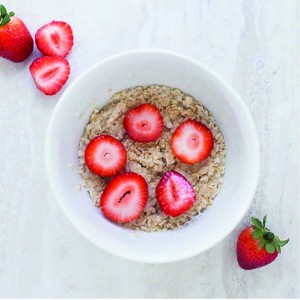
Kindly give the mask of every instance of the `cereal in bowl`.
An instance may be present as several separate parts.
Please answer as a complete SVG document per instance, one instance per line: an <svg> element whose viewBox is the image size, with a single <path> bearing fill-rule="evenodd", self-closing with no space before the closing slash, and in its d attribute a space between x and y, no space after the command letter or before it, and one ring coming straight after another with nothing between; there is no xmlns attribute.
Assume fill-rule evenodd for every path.
<svg viewBox="0 0 300 300"><path fill-rule="evenodd" d="M94 109L85 128L79 144L79 172L95 206L100 206L105 216L123 224L132 229L146 231L164 231L178 228L186 224L210 206L221 188L225 170L225 161L226 151L224 139L212 114L198 101L191 96L178 89L159 85L134 87L115 93L104 107ZM116 167L117 172L94 173L108 166ZM114 144L106 143L98 136L110 136ZM112 181L120 183L109 190ZM127 158L125 162L123 148L127 150ZM93 164L92 170L87 166L86 162ZM94 151L87 154L87 146ZM101 141L101 145L92 140L97 139ZM147 191L144 182L140 177L144 179L147 184ZM147 192L147 202L143 200ZM99 160L97 156L102 155L103 159ZM132 212L127 209L131 204ZM90 147L91 140L95 148ZM122 155L122 168L120 161Z"/></svg>

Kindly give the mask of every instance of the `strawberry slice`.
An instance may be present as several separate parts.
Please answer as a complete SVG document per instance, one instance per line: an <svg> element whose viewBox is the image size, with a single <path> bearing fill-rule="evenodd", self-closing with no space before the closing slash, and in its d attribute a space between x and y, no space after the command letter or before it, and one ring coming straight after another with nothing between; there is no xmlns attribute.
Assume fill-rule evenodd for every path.
<svg viewBox="0 0 300 300"><path fill-rule="evenodd" d="M183 162L189 164L193 164L201 162L209 156L214 146L213 135L209 128L200 122L193 120L189 119L178 127L173 134L171 138L171 148L174 155L176 157Z"/></svg>
<svg viewBox="0 0 300 300"><path fill-rule="evenodd" d="M61 21L53 21L43 26L37 31L35 36L35 40L37 47L44 55L49 56L54 56L63 57L67 56L71 49L73 45L73 34L70 25L65 22Z"/></svg>
<svg viewBox="0 0 300 300"><path fill-rule="evenodd" d="M127 154L126 150L121 142L117 139L112 136L106 135L99 135L90 141L85 150L85 162L88 168L94 173L98 175L108 177L113 176L117 174L125 167L127 160Z"/></svg>
<svg viewBox="0 0 300 300"><path fill-rule="evenodd" d="M130 222L138 218L141 214L146 204L148 197L148 186L145 180L141 175L131 172L126 172L118 175L111 180L105 189L100 198L100 207L104 215L109 219L116 222L121 223L125 223Z"/></svg>
<svg viewBox="0 0 300 300"><path fill-rule="evenodd" d="M193 205L196 200L196 196L195 192L193 188L186 178L179 173L175 171L167 171L163 176L158 184L156 188L156 195L157 201L162 211L168 216L177 217L181 215L190 209Z"/></svg>
<svg viewBox="0 0 300 300"><path fill-rule="evenodd" d="M150 104L143 104L130 110L126 115L123 121L124 127L128 135L133 141L140 142L152 142L158 139L161 135L163 131L164 125L163 119L158 109L154 106Z"/></svg>
<svg viewBox="0 0 300 300"><path fill-rule="evenodd" d="M42 91L45 95L53 95L60 91L63 86L69 78L70 70L69 62L65 59L60 57L53 57L45 56L37 59L30 65L29 69L32 76L38 89Z"/></svg>

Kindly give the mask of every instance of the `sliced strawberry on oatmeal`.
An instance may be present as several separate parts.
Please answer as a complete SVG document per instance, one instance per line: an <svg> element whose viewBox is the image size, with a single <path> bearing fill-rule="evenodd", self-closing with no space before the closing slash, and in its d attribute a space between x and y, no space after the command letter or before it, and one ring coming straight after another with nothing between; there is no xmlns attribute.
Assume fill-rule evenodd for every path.
<svg viewBox="0 0 300 300"><path fill-rule="evenodd" d="M117 174L125 167L127 160L127 154L126 150L121 142L117 139L112 136L106 135L99 135L90 141L85 150L85 162L88 168L94 173L98 175L108 177L113 176Z"/></svg>
<svg viewBox="0 0 300 300"><path fill-rule="evenodd" d="M156 188L156 195L157 201L162 211L167 215L173 217L177 217L181 215L190 209L193 205L196 200L196 196L195 192L193 188L186 178L179 173L175 171L167 171L163 176L159 182Z"/></svg>
<svg viewBox="0 0 300 300"><path fill-rule="evenodd" d="M176 129L171 138L171 148L174 155L176 157L183 162L189 164L193 164L201 162L209 156L214 146L213 135L209 128L200 122L193 120L189 119L183 123Z"/></svg>
<svg viewBox="0 0 300 300"><path fill-rule="evenodd" d="M140 175L136 173L131 172L127 172L118 175L113 178L109 183L102 194L100 198L100 207L104 215L109 219L115 222L122 223L127 223L132 221L138 218L141 214L146 204L148 197L148 186L144 178Z"/></svg>
<svg viewBox="0 0 300 300"><path fill-rule="evenodd" d="M157 108L153 105L147 103L138 106L130 110L126 115L123 122L124 127L128 135L133 141L140 142L153 142L158 139L161 135L163 131L164 125L163 118L161 114Z"/></svg>

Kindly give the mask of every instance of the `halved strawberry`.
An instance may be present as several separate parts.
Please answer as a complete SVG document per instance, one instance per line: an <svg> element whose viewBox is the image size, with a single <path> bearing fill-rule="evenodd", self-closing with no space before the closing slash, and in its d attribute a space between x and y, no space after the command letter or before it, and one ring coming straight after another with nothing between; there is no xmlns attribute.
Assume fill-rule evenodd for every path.
<svg viewBox="0 0 300 300"><path fill-rule="evenodd" d="M70 25L65 22L61 21L53 21L43 26L36 32L35 37L35 41L38 49L45 55L50 56L54 56L65 57L70 51L73 45L73 34Z"/></svg>
<svg viewBox="0 0 300 300"><path fill-rule="evenodd" d="M94 173L98 175L103 176L109 177L117 174L125 167L127 160L127 154L126 150L121 142L117 139L112 136L108 135L99 135L90 141L85 150L85 162L88 168Z"/></svg>
<svg viewBox="0 0 300 300"><path fill-rule="evenodd" d="M175 171L167 171L163 176L158 184L156 188L156 195L157 201L162 211L168 216L177 217L189 210L193 205L196 200L196 196L195 192L193 188L186 178L179 173Z"/></svg>
<svg viewBox="0 0 300 300"><path fill-rule="evenodd" d="M193 120L189 119L178 127L173 134L171 140L171 148L174 155L176 157L180 160L185 163L192 164L198 163L207 158L210 154L214 146L213 135L209 128L200 122Z"/></svg>
<svg viewBox="0 0 300 300"><path fill-rule="evenodd" d="M104 215L111 220L117 222L121 223L125 223L130 222L138 218L141 214L146 204L148 197L148 186L145 180L141 175L131 172L126 172L118 175L111 180L105 189L100 198L100 207Z"/></svg>
<svg viewBox="0 0 300 300"><path fill-rule="evenodd" d="M133 141L140 142L152 142L158 139L161 135L163 131L164 125L163 119L158 109L154 106L146 103L138 106L130 110L126 115L123 121L124 127L128 135Z"/></svg>
<svg viewBox="0 0 300 300"><path fill-rule="evenodd" d="M53 57L45 56L37 59L30 65L29 69L32 76L38 89L42 91L45 95L53 95L60 91L63 86L69 78L70 70L69 62L65 59L60 57Z"/></svg>

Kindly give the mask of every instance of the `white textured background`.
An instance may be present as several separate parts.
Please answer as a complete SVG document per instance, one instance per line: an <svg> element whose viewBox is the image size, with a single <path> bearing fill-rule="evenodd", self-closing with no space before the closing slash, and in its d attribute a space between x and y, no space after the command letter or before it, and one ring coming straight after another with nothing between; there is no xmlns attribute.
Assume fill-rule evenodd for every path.
<svg viewBox="0 0 300 300"><path fill-rule="evenodd" d="M72 71L69 82L94 63L112 54L125 50L148 47L169 49L194 57L224 77L241 95L253 116L260 136L262 161L261 177L256 196L247 215L237 229L220 244L203 254L185 261L162 265L149 265L130 262L112 256L93 246L72 227L60 210L49 187L44 164L44 138L49 117L61 93L51 97L45 96L36 89L28 71L28 66L39 54L37 50L25 63L15 64L0 58L0 279L0 297L235 297L299 297L299 150L299 60L299 11L300 1L286 0L243 1L235 0L155 0L102 0L98 1L52 0L2 0L4 4L24 20L32 34L42 25L53 20L65 20L71 24L75 37L75 44L69 57ZM282 238L290 237L291 241L283 250L283 254L272 264L262 269L247 272L239 269L236 260L235 245L238 234L247 223L251 214L261 218L266 213L269 218L269 226Z"/></svg>

